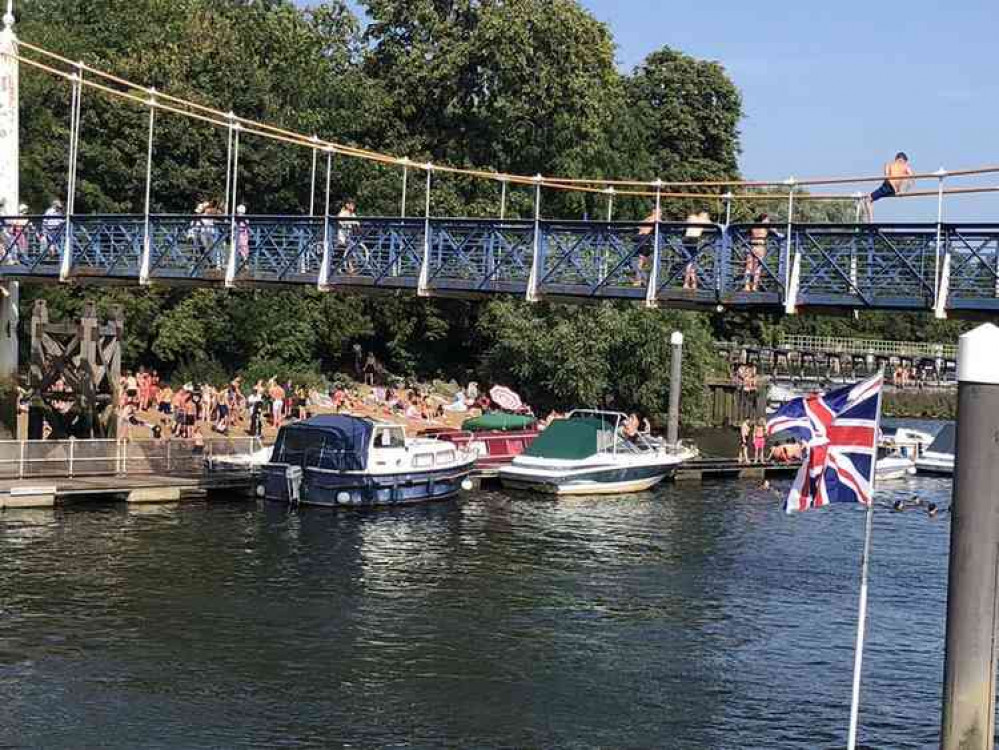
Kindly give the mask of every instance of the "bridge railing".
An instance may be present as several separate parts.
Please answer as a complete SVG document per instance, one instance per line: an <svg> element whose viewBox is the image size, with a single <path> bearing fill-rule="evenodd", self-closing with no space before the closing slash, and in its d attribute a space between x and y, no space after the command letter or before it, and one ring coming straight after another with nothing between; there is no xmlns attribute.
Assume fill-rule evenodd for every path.
<svg viewBox="0 0 999 750"><path fill-rule="evenodd" d="M533 278L536 295L638 299L650 297L666 304L719 305L793 305L851 308L947 309L999 310L999 224L795 224L790 228L773 224L697 225L682 223L598 222L365 217L345 219L284 216L122 215L0 216L0 275L36 277L77 276L210 283L325 283L334 287L422 288L431 293L527 292Z"/></svg>
<svg viewBox="0 0 999 750"><path fill-rule="evenodd" d="M947 278L948 303L950 307L994 310L999 308L999 224L949 224L943 226L944 249L950 260L946 265Z"/></svg>
<svg viewBox="0 0 999 750"><path fill-rule="evenodd" d="M489 222L461 219L432 219L431 224L431 243L428 273L428 284L431 289L439 291L454 290L476 292L486 291L520 293L525 291L529 279L533 258L534 222L517 220Z"/></svg>

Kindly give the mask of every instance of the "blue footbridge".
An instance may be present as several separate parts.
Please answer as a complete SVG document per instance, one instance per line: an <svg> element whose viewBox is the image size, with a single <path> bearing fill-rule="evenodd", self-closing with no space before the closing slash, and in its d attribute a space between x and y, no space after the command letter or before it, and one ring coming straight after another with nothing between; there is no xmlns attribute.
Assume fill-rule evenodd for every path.
<svg viewBox="0 0 999 750"><path fill-rule="evenodd" d="M999 309L999 224L945 222L944 198L952 193L997 192L994 186L949 187L955 180L999 174L999 166L915 175L898 187L899 197L936 197L937 221L922 223L872 223L862 192L840 195L822 192L843 185L863 186L883 181L883 175L760 182L729 180L679 182L531 176L419 162L290 131L147 88L14 37L10 13L0 34L0 77L8 96L0 97L0 197L9 215L18 204L17 84L20 67L63 80L69 93L70 120L64 205L43 215L0 216L0 282L215 286L230 288L277 286L366 293L407 291L424 296L516 295L531 301L633 300L645 304L705 309L748 308L793 312L827 309L931 311L937 316L994 312ZM93 90L148 113L144 200L136 213L100 216L75 208L81 113ZM151 195L157 155L171 146L158 140L157 117L188 117L217 128L226 145L225 194L219 212L187 215L155 213ZM247 215L235 210L241 202L248 135L312 152L310 205L307 215ZM334 157L365 160L400 171L402 180L400 216L370 217L330 212ZM443 218L432 213L433 180L454 175L491 181L500 188L496 218ZM606 221L555 220L542 212L542 191L585 191L607 201ZM803 223L794 208L808 200L844 200L856 207L855 223ZM720 203L725 220L691 217L682 222L661 221L665 199ZM783 202L774 223L745 224L732 221L732 205ZM507 189L526 188L533 193L533 210L526 219L507 216ZM613 221L614 197L628 197L652 211L644 221ZM424 178L422 215L412 216L405 208L410 174ZM933 189L908 189L929 180Z"/></svg>

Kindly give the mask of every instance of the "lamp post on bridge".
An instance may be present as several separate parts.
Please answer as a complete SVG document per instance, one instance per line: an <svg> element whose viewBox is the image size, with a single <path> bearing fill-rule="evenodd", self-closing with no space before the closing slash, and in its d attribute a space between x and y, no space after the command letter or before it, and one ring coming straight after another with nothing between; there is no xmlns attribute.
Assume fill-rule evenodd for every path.
<svg viewBox="0 0 999 750"><path fill-rule="evenodd" d="M18 214L19 200L19 67L17 57L17 41L14 31L13 1L8 0L0 34L0 202L0 216L13 216ZM0 383L4 384L0 394L0 437L9 438L16 437L17 412L16 381L18 370L19 283L13 280L0 282Z"/></svg>

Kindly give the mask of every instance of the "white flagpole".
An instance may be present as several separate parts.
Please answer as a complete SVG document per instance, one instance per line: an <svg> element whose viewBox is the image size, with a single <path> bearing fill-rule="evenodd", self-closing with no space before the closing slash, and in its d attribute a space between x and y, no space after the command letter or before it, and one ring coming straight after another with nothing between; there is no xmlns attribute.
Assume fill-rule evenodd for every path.
<svg viewBox="0 0 999 750"><path fill-rule="evenodd" d="M859 712L861 677L866 624L869 564L872 530L877 455L880 431L881 411L884 382L883 368L880 375L882 383L879 390L874 435L874 452L871 463L870 483L871 493L866 513L865 530L858 614L858 619L853 678L851 709L847 750L855 750L856 746Z"/></svg>

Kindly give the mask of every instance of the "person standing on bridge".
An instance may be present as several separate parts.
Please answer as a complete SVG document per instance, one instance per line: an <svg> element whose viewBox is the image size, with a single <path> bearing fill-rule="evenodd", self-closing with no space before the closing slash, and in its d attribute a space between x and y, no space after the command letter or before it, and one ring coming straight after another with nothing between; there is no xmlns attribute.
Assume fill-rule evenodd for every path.
<svg viewBox="0 0 999 750"><path fill-rule="evenodd" d="M352 198L347 198L337 215L337 244L343 258L347 258L348 254L348 245L351 237L359 226L356 220L356 201ZM356 273L353 258L347 264L348 273Z"/></svg>
<svg viewBox="0 0 999 750"><path fill-rule="evenodd" d="M755 219L757 226L750 228L750 250L746 257L744 280L744 291L749 292L758 291L760 281L767 250L767 242L770 234L777 234L767 226L770 222L768 213L761 213Z"/></svg>
<svg viewBox="0 0 999 750"><path fill-rule="evenodd" d="M701 248L701 240L704 230L711 222L710 214L705 209L697 213L691 213L687 216L685 224L691 225L685 230L682 240L682 245L687 256L687 261L685 265L683 283L683 290L698 290L698 259Z"/></svg>
<svg viewBox="0 0 999 750"><path fill-rule="evenodd" d="M873 220L873 203L883 198L897 196L909 190L913 182L912 177L913 173L906 153L899 151L893 160L885 164L884 169L885 179L881 185L866 198L866 211L868 223Z"/></svg>
<svg viewBox="0 0 999 750"><path fill-rule="evenodd" d="M43 243L45 251L53 250L57 253L65 221L63 217L63 204L58 198L51 202L50 208L46 209L42 223L43 227Z"/></svg>

